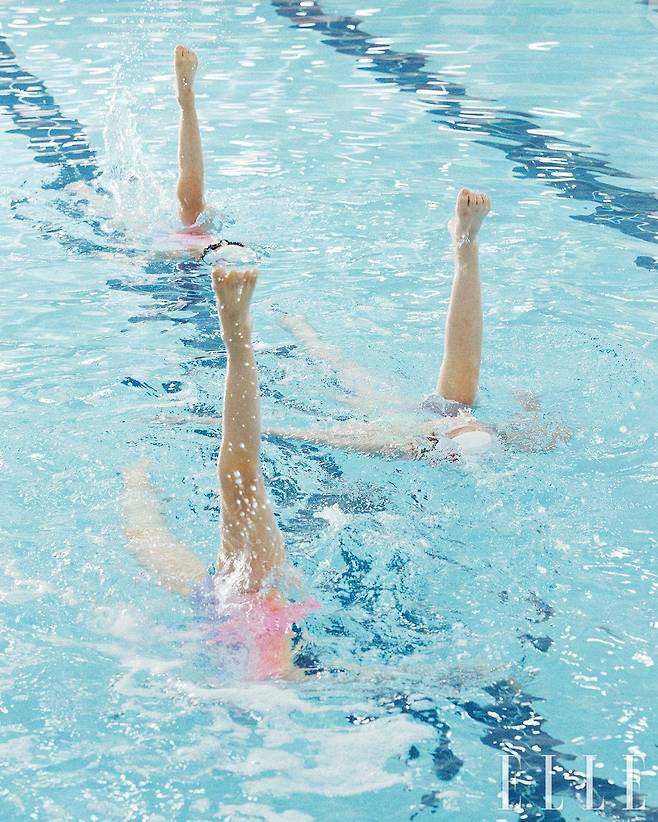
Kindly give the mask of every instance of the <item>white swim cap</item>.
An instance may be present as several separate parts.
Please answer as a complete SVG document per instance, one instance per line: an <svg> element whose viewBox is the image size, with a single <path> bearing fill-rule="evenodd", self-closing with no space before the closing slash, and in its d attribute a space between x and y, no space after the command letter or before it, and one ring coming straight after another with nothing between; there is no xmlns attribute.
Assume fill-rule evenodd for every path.
<svg viewBox="0 0 658 822"><path fill-rule="evenodd" d="M488 432L483 430L478 430L474 431L470 431L460 434L454 438L454 442L458 445L460 454L466 456L482 454L490 450L493 443L492 435Z"/></svg>

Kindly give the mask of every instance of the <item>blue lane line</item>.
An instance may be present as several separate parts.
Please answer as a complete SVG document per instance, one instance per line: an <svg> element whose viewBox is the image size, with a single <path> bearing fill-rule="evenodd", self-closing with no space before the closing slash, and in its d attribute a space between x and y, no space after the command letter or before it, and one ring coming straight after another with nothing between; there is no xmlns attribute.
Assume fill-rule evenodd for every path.
<svg viewBox="0 0 658 822"><path fill-rule="evenodd" d="M90 183L101 175L101 171L97 163L96 153L90 146L83 127L79 121L65 116L42 81L19 65L17 58L4 36L0 34L0 113L10 117L15 126L7 131L27 138L29 147L34 154L34 160L59 171L55 179L42 182L42 189L63 190L71 183L80 181ZM102 219L90 215L82 206L60 198L53 201L55 208L68 218L84 222L100 239L94 242L72 235L62 227L41 219L37 221L21 214L19 209L27 199L16 198L11 204L15 219L28 221L42 237L54 237L65 247L77 253L92 253L107 251L133 256L138 253L122 244L122 233L117 230L108 231Z"/></svg>
<svg viewBox="0 0 658 822"><path fill-rule="evenodd" d="M491 703L483 705L472 701L454 703L487 729L480 741L502 754L511 754L510 767L510 804L523 806L522 819L537 822L567 822L558 811L544 809L544 756L553 755L553 764L561 769L553 772L553 791L558 805L563 794L584 805L586 800L584 775L585 763L584 754L577 755L557 750L564 742L553 737L542 728L547 719L532 705L537 698L517 689L508 682L500 681L483 689L491 698ZM604 802L604 807L597 815L629 822L658 822L658 809L647 804L645 810L630 810L625 807L625 787L605 778L595 776L592 781L595 808ZM633 791L633 805L638 806L644 795ZM433 793L427 799L435 798Z"/></svg>
<svg viewBox="0 0 658 822"><path fill-rule="evenodd" d="M427 69L425 56L412 52L397 52L381 43L381 39L359 29L361 18L328 14L313 0L270 0L276 13L288 19L294 27L311 29L323 35L322 42L340 53L370 61L359 66L360 70L376 74L378 82L394 84L404 92L418 93L419 100L441 92L440 100L427 100L427 109L437 123L458 131L488 135L489 139L475 139L477 143L502 151L507 159L514 163L514 172L521 177L536 179L559 192L557 196L596 204L593 213L586 215L572 215L572 219L616 229L627 235L656 244L658 221L650 215L658 213L658 199L650 192L644 192L609 182L607 178L633 178L631 174L615 168L595 154L580 150L589 147L561 138L550 138L533 132L541 127L527 113L500 109L490 100L468 97L466 89ZM651 257L638 257L635 263L644 268L658 268L658 260Z"/></svg>
<svg viewBox="0 0 658 822"><path fill-rule="evenodd" d="M90 181L99 175L95 152L91 149L81 124L76 120L65 117L42 81L22 68L4 36L0 34L0 112L10 116L16 126L9 132L22 134L28 138L30 148L35 154L35 161L59 168L60 174L55 181L45 184L43 188L61 188L73 181Z"/></svg>
<svg viewBox="0 0 658 822"><path fill-rule="evenodd" d="M325 35L322 41L340 53L371 61L358 68L378 75L377 82L392 83L405 92L443 92L440 102L431 104L428 110L438 122L456 130L486 132L497 141L481 140L475 141L502 150L507 158L519 164L514 169L522 176L539 179L559 192L557 196L597 203L595 212L575 219L615 228L631 236L652 242L658 225L647 216L658 211L658 201L650 194L602 182L598 176L628 178L632 176L614 168L598 157L581 152L577 144L561 139L562 149L549 148L546 138L529 131L540 127L523 112L501 111L478 98L478 106L463 106L469 99L464 88L425 69L426 59L414 52L397 52L374 41L372 35L358 29L360 18L326 14L317 3L306 0L271 0L276 12L301 28L310 28ZM533 777L528 785L522 779L509 798L523 806L523 818L540 822L565 822L561 814L543 809L543 754L552 754L563 769L561 781L556 778L555 793L569 793L582 803L584 797L573 780L576 773L563 763L576 758L572 754L556 751L557 741L540 728L545 720L534 710L529 695L518 692L504 680L485 689L494 699L494 705L483 706L471 701L461 706L472 719L488 728L481 741L486 745L503 751L508 745L519 751L518 775L525 773ZM624 788L604 779L595 779L595 796L606 799L605 815L615 819L653 819L657 809L648 809L643 813L626 811L617 797L624 795ZM438 762L443 762L447 754L450 767L447 773L437 773L441 779L451 780L462 765L446 745L437 749ZM423 796L422 803L427 808L441 807L440 791ZM407 712L405 695L401 695L394 700L396 709ZM570 180L552 176L553 171L572 174ZM536 723L532 728L523 723L529 719Z"/></svg>

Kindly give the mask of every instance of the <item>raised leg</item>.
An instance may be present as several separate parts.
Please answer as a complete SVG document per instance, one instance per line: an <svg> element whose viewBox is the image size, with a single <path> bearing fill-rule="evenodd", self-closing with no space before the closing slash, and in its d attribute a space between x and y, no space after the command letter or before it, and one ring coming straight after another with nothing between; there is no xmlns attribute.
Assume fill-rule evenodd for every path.
<svg viewBox="0 0 658 822"><path fill-rule="evenodd" d="M194 224L204 207L204 176L202 148L193 87L198 64L197 55L191 50L177 45L174 58L176 79L177 99L181 110L178 149L179 173L177 191L180 219L185 226Z"/></svg>
<svg viewBox="0 0 658 822"><path fill-rule="evenodd" d="M258 591L271 572L281 565L285 558L283 537L278 527L266 491L260 463L261 427L260 416L260 399L255 358L251 340L251 324L249 308L257 277L256 271L233 271L226 273L221 267L213 272L212 279L223 338L228 356L224 398L223 435L218 461L218 470L221 505L221 539L218 562L225 572L235 575L247 591Z"/></svg>
<svg viewBox="0 0 658 822"><path fill-rule="evenodd" d="M457 197L455 214L448 225L454 243L455 271L445 330L445 341L444 354L437 386L437 392L446 399L469 405L474 404L477 394L481 359L482 337L482 311L477 236L480 226L490 209L490 200L487 195L462 188Z"/></svg>

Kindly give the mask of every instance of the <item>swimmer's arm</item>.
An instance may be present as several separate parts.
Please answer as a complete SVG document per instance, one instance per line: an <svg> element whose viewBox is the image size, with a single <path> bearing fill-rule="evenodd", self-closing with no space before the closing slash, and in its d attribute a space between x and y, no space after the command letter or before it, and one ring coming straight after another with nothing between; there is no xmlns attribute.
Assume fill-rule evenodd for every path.
<svg viewBox="0 0 658 822"><path fill-rule="evenodd" d="M264 435L270 435L293 440L317 444L324 444L339 447L349 447L355 450L373 453L379 450L363 439L356 436L347 436L343 431L338 435L338 430L313 428L301 429L274 427L266 427L262 430ZM164 424L177 425L186 424L197 427L222 427L222 417L185 416L167 414L157 417L156 421Z"/></svg>
<svg viewBox="0 0 658 822"><path fill-rule="evenodd" d="M560 444L569 442L572 437L572 433L566 426L560 425L552 431L537 421L525 420L525 424L521 426L511 425L506 429L498 429L497 432L504 445L511 450L532 453L539 453L553 450Z"/></svg>
<svg viewBox="0 0 658 822"><path fill-rule="evenodd" d="M531 391L520 390L513 393L525 413L513 416L508 427L498 431L499 436L508 448L518 451L539 453L553 450L560 444L570 442L573 433L562 423L552 430L545 425L541 417L542 406L539 398Z"/></svg>
<svg viewBox="0 0 658 822"><path fill-rule="evenodd" d="M387 456L408 456L408 449L403 444L392 441L390 437L383 437L376 434L369 435L369 432L354 430L348 424L329 428L288 429L275 427L264 428L263 434L319 445L327 445L331 447L353 451L366 454L379 454Z"/></svg>
<svg viewBox="0 0 658 822"><path fill-rule="evenodd" d="M86 200L98 216L102 216L108 218L112 217L110 208L111 198L108 194L84 181L75 181L66 186L66 191L75 193L81 199Z"/></svg>
<svg viewBox="0 0 658 822"><path fill-rule="evenodd" d="M279 427L264 427L263 434L312 444L323 445L355 451L361 453L408 457L414 452L410 444L391 441L391 437L382 437L380 430L373 436L372 432L357 431L348 424L331 428L288 429ZM175 425L187 424L199 427L222 427L222 417L213 417L164 415L157 418L158 422Z"/></svg>
<svg viewBox="0 0 658 822"><path fill-rule="evenodd" d="M139 563L149 570L155 573L161 585L172 592L186 595L190 593L192 585L203 578L206 571L201 561L184 547L170 532L160 509L160 504L147 473L146 463L140 463L124 470L123 475L124 486L123 499L124 528L127 540Z"/></svg>
<svg viewBox="0 0 658 822"><path fill-rule="evenodd" d="M537 413L541 412L541 403L538 397L532 391L524 390L515 390L513 395L524 411L532 413Z"/></svg>

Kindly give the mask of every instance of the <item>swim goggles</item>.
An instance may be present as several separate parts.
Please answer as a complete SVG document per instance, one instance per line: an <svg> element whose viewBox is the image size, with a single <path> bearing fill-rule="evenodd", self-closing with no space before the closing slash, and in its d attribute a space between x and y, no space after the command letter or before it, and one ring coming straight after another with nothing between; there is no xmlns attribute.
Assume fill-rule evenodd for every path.
<svg viewBox="0 0 658 822"><path fill-rule="evenodd" d="M222 239L217 242L212 243L205 247L201 254L200 258L202 261L206 261L206 255L228 247L236 247L244 249L248 248L245 244L237 241L231 241L224 239Z"/></svg>

